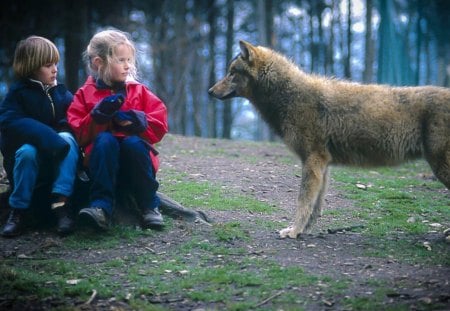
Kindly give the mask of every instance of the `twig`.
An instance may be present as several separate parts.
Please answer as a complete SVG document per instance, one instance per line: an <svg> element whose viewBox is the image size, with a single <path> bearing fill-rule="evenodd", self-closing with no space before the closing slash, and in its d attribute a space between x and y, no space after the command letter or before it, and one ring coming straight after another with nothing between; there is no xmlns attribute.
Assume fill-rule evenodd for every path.
<svg viewBox="0 0 450 311"><path fill-rule="evenodd" d="M93 292L91 296L85 303L85 305L90 305L95 298L97 294L97 292L94 288L93 291Z"/></svg>
<svg viewBox="0 0 450 311"><path fill-rule="evenodd" d="M255 306L255 308L259 307L265 304L271 300L279 296L284 293L284 290L282 290L264 300Z"/></svg>
<svg viewBox="0 0 450 311"><path fill-rule="evenodd" d="M352 231L356 229L364 228L366 226L362 225L355 225L353 226L345 227L343 228L329 229L326 231L330 234L335 234L341 232Z"/></svg>

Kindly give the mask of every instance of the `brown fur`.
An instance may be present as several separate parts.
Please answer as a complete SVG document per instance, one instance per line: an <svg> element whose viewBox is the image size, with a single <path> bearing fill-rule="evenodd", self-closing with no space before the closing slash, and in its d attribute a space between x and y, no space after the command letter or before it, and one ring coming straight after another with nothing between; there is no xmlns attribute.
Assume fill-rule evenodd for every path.
<svg viewBox="0 0 450 311"><path fill-rule="evenodd" d="M298 234L307 231L321 214L321 209L328 182L328 165L335 164L366 166L395 165L407 160L423 157L427 160L436 177L450 190L450 89L432 86L414 87L393 87L382 85L363 85L307 74L281 55L267 48L255 46L240 40L241 54L230 63L228 74L208 91L211 95L220 99L243 97L249 99L265 120L282 138L287 146L301 158L303 164L301 185L297 211L292 226L280 231L281 237L296 238Z"/></svg>

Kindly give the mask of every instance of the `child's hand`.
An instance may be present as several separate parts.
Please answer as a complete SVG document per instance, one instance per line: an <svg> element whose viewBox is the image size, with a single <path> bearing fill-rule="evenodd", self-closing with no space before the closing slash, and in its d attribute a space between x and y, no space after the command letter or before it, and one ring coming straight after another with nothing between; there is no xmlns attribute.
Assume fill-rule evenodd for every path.
<svg viewBox="0 0 450 311"><path fill-rule="evenodd" d="M133 110L129 110L127 111L120 111L116 112L114 116L113 121L116 126L116 129L120 130L125 131L131 134L137 134L143 132L147 127L147 122L145 113L143 111Z"/></svg>
<svg viewBox="0 0 450 311"><path fill-rule="evenodd" d="M124 99L123 95L119 94L115 94L104 98L95 106L91 112L91 116L97 123L102 124L106 123L111 120L115 112L119 110L123 103Z"/></svg>
<svg viewBox="0 0 450 311"><path fill-rule="evenodd" d="M124 98L122 94L116 94L106 97L99 102L94 109L98 109L101 113L108 115L111 115L118 110L119 110L122 105L124 101Z"/></svg>

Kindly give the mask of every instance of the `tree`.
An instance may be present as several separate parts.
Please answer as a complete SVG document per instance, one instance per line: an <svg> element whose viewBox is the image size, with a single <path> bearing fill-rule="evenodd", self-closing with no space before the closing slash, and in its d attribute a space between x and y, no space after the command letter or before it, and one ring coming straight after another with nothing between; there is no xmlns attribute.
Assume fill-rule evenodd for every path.
<svg viewBox="0 0 450 311"><path fill-rule="evenodd" d="M395 10L392 1L384 0L379 0L380 23L379 32L378 74L378 82L381 83L397 85L409 85L413 84L413 76L409 63L408 51L405 47L405 36L401 36L401 32L403 31L394 17Z"/></svg>
<svg viewBox="0 0 450 311"><path fill-rule="evenodd" d="M365 53L364 64L363 81L367 83L372 82L373 74L374 51L374 47L372 35L372 20L373 0L366 0L366 15L365 19L366 19L365 27L366 31L365 36Z"/></svg>
<svg viewBox="0 0 450 311"><path fill-rule="evenodd" d="M216 52L216 46L215 42L216 38L216 21L217 19L216 14L216 10L215 1L209 2L208 15L208 22L210 30L208 37L208 42L210 59L209 76L208 80L211 87L216 81L216 64L215 60ZM209 104L207 108L208 122L208 135L211 137L217 137L217 109L218 101L213 98L213 103Z"/></svg>
<svg viewBox="0 0 450 311"><path fill-rule="evenodd" d="M347 0L347 23L346 50L346 55L344 59L344 74L345 78L350 79L351 79L352 75L351 70L351 61L352 53L351 49L352 43L352 28L351 30L352 24L352 2L351 0Z"/></svg>
<svg viewBox="0 0 450 311"><path fill-rule="evenodd" d="M234 38L234 1L227 1L227 20L226 43L226 59L225 66L230 63L233 56L232 54L233 50ZM223 125L222 137L227 139L231 139L231 128L233 120L232 115L232 100L228 100L224 102L223 117ZM225 67L225 72L227 69Z"/></svg>
<svg viewBox="0 0 450 311"><path fill-rule="evenodd" d="M271 0L258 0L257 4L258 20L258 30L260 45L271 47L274 47L273 24L273 6ZM262 119L258 114L257 121L257 127L256 140L274 140L274 135L271 130L268 126Z"/></svg>
<svg viewBox="0 0 450 311"><path fill-rule="evenodd" d="M63 2L66 6L64 11L66 14L66 25L64 37L65 39L65 60L64 65L65 69L66 83L67 88L73 92L75 92L81 84L80 77L80 69L83 68L82 55L84 49L87 44L88 9L86 1L81 1L72 0Z"/></svg>

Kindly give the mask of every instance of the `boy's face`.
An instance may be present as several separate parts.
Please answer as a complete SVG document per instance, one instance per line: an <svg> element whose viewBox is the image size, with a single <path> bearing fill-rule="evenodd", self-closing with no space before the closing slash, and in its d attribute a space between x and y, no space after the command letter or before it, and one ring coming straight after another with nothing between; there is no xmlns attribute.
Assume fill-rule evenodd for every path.
<svg viewBox="0 0 450 311"><path fill-rule="evenodd" d="M56 83L57 71L57 67L56 63L49 63L40 67L35 73L32 78L37 80L41 82L45 85L53 85Z"/></svg>
<svg viewBox="0 0 450 311"><path fill-rule="evenodd" d="M134 57L132 49L128 46L123 44L116 47L115 53L115 57L110 65L111 81L114 82L125 82L129 74L130 67L132 66Z"/></svg>

